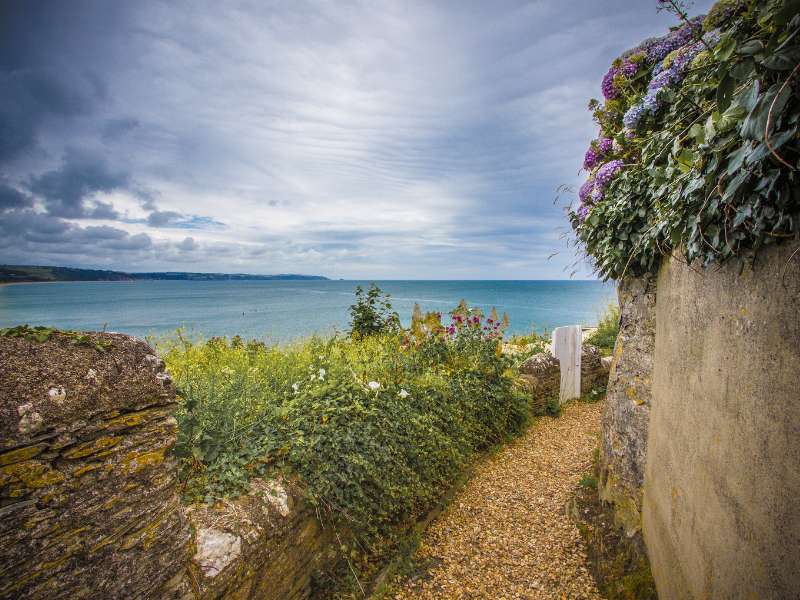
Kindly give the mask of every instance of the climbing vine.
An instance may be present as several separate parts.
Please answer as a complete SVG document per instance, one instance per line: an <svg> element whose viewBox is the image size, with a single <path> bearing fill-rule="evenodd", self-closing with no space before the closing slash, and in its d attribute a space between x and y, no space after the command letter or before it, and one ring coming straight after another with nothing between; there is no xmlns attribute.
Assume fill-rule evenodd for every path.
<svg viewBox="0 0 800 600"><path fill-rule="evenodd" d="M579 192L579 205L568 214L576 235L604 279L656 272L662 256L678 251L688 263L713 264L741 258L749 251L800 236L800 144L797 133L800 116L800 0L722 0L704 17L689 18L682 2L659 0L658 4L677 15L681 24L661 38L649 39L616 59L602 81L603 101L592 100L589 105L600 128L599 137L590 144L583 164L589 175Z"/></svg>

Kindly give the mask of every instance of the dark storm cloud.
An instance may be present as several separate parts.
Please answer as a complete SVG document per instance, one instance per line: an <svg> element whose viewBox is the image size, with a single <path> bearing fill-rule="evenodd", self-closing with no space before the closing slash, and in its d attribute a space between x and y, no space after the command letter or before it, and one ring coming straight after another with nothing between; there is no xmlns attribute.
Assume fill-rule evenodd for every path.
<svg viewBox="0 0 800 600"><path fill-rule="evenodd" d="M121 118L109 119L104 123L102 130L102 139L107 142L114 141L118 139L125 134L135 129L141 125L139 119L132 117L123 117Z"/></svg>
<svg viewBox="0 0 800 600"><path fill-rule="evenodd" d="M26 70L0 72L0 151L0 163L12 160L33 149L36 145L39 133L49 118L65 118L88 114L91 109L92 101L49 69Z"/></svg>
<svg viewBox="0 0 800 600"><path fill-rule="evenodd" d="M0 212L8 210L30 207L33 203L30 197L20 192L16 189L0 181Z"/></svg>
<svg viewBox="0 0 800 600"><path fill-rule="evenodd" d="M74 148L67 148L60 167L33 178L29 184L29 190L41 199L48 213L54 216L70 218L116 219L119 215L110 204L91 200L93 195L100 192L108 193L127 188L130 184L129 174L110 166L104 157Z"/></svg>

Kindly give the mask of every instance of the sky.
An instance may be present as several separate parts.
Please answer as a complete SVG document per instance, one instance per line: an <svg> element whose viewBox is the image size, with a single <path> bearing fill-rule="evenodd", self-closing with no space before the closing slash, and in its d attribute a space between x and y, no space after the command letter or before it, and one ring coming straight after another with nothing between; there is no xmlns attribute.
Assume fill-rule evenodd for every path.
<svg viewBox="0 0 800 600"><path fill-rule="evenodd" d="M597 131L587 107L612 59L648 36L664 34L676 18L655 8L655 0L514 0L210 1L3 0L0 4L0 263L57 265L136 271L178 271L317 274L346 279L539 279L592 278L591 270L568 245L569 225L563 209L573 198L556 192L563 185L578 189L583 152ZM705 12L712 2L698 0L691 13Z"/></svg>

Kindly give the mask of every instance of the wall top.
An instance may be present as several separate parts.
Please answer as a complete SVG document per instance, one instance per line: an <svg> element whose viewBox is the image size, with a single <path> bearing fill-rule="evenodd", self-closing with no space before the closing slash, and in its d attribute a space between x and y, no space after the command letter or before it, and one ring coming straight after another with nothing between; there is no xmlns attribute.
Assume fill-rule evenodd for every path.
<svg viewBox="0 0 800 600"><path fill-rule="evenodd" d="M56 436L61 432L80 426L99 415L106 416L174 402L175 393L170 377L164 370L164 364L145 341L124 334L62 332L21 327L5 331L0 338L0 450Z"/></svg>

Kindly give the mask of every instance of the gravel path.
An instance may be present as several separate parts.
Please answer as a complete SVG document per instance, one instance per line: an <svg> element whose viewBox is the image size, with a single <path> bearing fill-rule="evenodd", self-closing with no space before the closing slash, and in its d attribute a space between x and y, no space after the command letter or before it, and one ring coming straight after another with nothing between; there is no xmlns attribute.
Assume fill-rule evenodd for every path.
<svg viewBox="0 0 800 600"><path fill-rule="evenodd" d="M590 471L598 438L602 404L571 403L558 419L539 418L521 438L479 463L473 476L449 507L427 530L415 556L415 563L430 566L423 575L395 582L393 598L478 599L601 598L587 567L586 553L580 534L565 515L565 505L583 475Z"/></svg>

